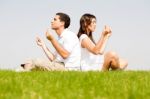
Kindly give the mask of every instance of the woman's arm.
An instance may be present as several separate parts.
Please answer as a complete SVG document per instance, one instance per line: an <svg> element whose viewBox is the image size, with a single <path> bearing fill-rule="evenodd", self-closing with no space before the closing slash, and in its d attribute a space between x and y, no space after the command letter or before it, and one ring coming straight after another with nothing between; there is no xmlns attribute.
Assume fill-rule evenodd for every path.
<svg viewBox="0 0 150 99"><path fill-rule="evenodd" d="M111 35L111 31L110 27L106 26L105 25L104 31L103 29L102 35L98 42L95 44L88 38L84 38L81 43L81 45L83 48L87 48L90 52L97 55L98 54L103 54L104 52L104 50L106 46L106 44L110 35Z"/></svg>

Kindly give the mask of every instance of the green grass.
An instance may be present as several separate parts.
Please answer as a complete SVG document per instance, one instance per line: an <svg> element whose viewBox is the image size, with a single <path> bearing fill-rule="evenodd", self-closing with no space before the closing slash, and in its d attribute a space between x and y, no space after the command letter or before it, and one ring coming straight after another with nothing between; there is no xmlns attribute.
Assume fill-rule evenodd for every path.
<svg viewBox="0 0 150 99"><path fill-rule="evenodd" d="M150 99L150 71L127 71L103 72L46 72L42 71L26 72L19 72L21 73L11 71L7 71L1 70L0 73L0 99L53 99Z"/></svg>

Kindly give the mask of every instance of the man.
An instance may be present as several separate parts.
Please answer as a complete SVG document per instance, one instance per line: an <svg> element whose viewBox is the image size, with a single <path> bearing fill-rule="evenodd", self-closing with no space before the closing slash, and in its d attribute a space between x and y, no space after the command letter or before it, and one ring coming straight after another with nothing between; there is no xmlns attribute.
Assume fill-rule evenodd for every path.
<svg viewBox="0 0 150 99"><path fill-rule="evenodd" d="M58 36L58 40L55 39L48 29L46 33L46 37L52 44L56 51L55 53L52 53L47 47L43 41L43 40L38 37L36 39L37 45L41 47L45 53L49 60L49 61L42 60L38 59L28 60L25 64L21 64L25 71L29 71L35 68L40 68L48 70L56 71L75 70L80 70L80 57L81 59L80 45L79 41L75 33L72 32L67 29L69 27L70 23L70 19L68 15L64 13L56 13L56 15L52 21L51 24L51 28L55 31Z"/></svg>

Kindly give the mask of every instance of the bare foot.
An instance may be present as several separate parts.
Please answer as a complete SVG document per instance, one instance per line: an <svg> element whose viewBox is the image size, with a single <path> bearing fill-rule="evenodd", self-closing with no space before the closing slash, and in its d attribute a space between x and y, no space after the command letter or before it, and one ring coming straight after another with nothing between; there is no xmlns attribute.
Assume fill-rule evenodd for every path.
<svg viewBox="0 0 150 99"><path fill-rule="evenodd" d="M128 62L125 60L121 59L119 60L120 64L120 70L124 70L128 65Z"/></svg>

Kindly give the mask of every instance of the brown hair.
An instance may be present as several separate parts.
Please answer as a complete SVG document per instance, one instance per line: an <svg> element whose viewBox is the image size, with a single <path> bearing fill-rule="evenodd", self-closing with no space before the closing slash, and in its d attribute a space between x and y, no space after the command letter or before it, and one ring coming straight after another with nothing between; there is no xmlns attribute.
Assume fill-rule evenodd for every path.
<svg viewBox="0 0 150 99"><path fill-rule="evenodd" d="M67 14L63 13L56 13L56 15L57 15L61 18L59 18L61 22L62 20L65 24L64 23L64 28L68 28L70 24L70 18Z"/></svg>
<svg viewBox="0 0 150 99"><path fill-rule="evenodd" d="M86 34L95 44L95 42L92 36L92 32L90 32L88 36L87 32L87 28L91 23L93 18L96 19L96 17L94 15L86 13L87 14L82 15L82 16L80 20L80 26L78 34L77 33L78 39L82 34Z"/></svg>

